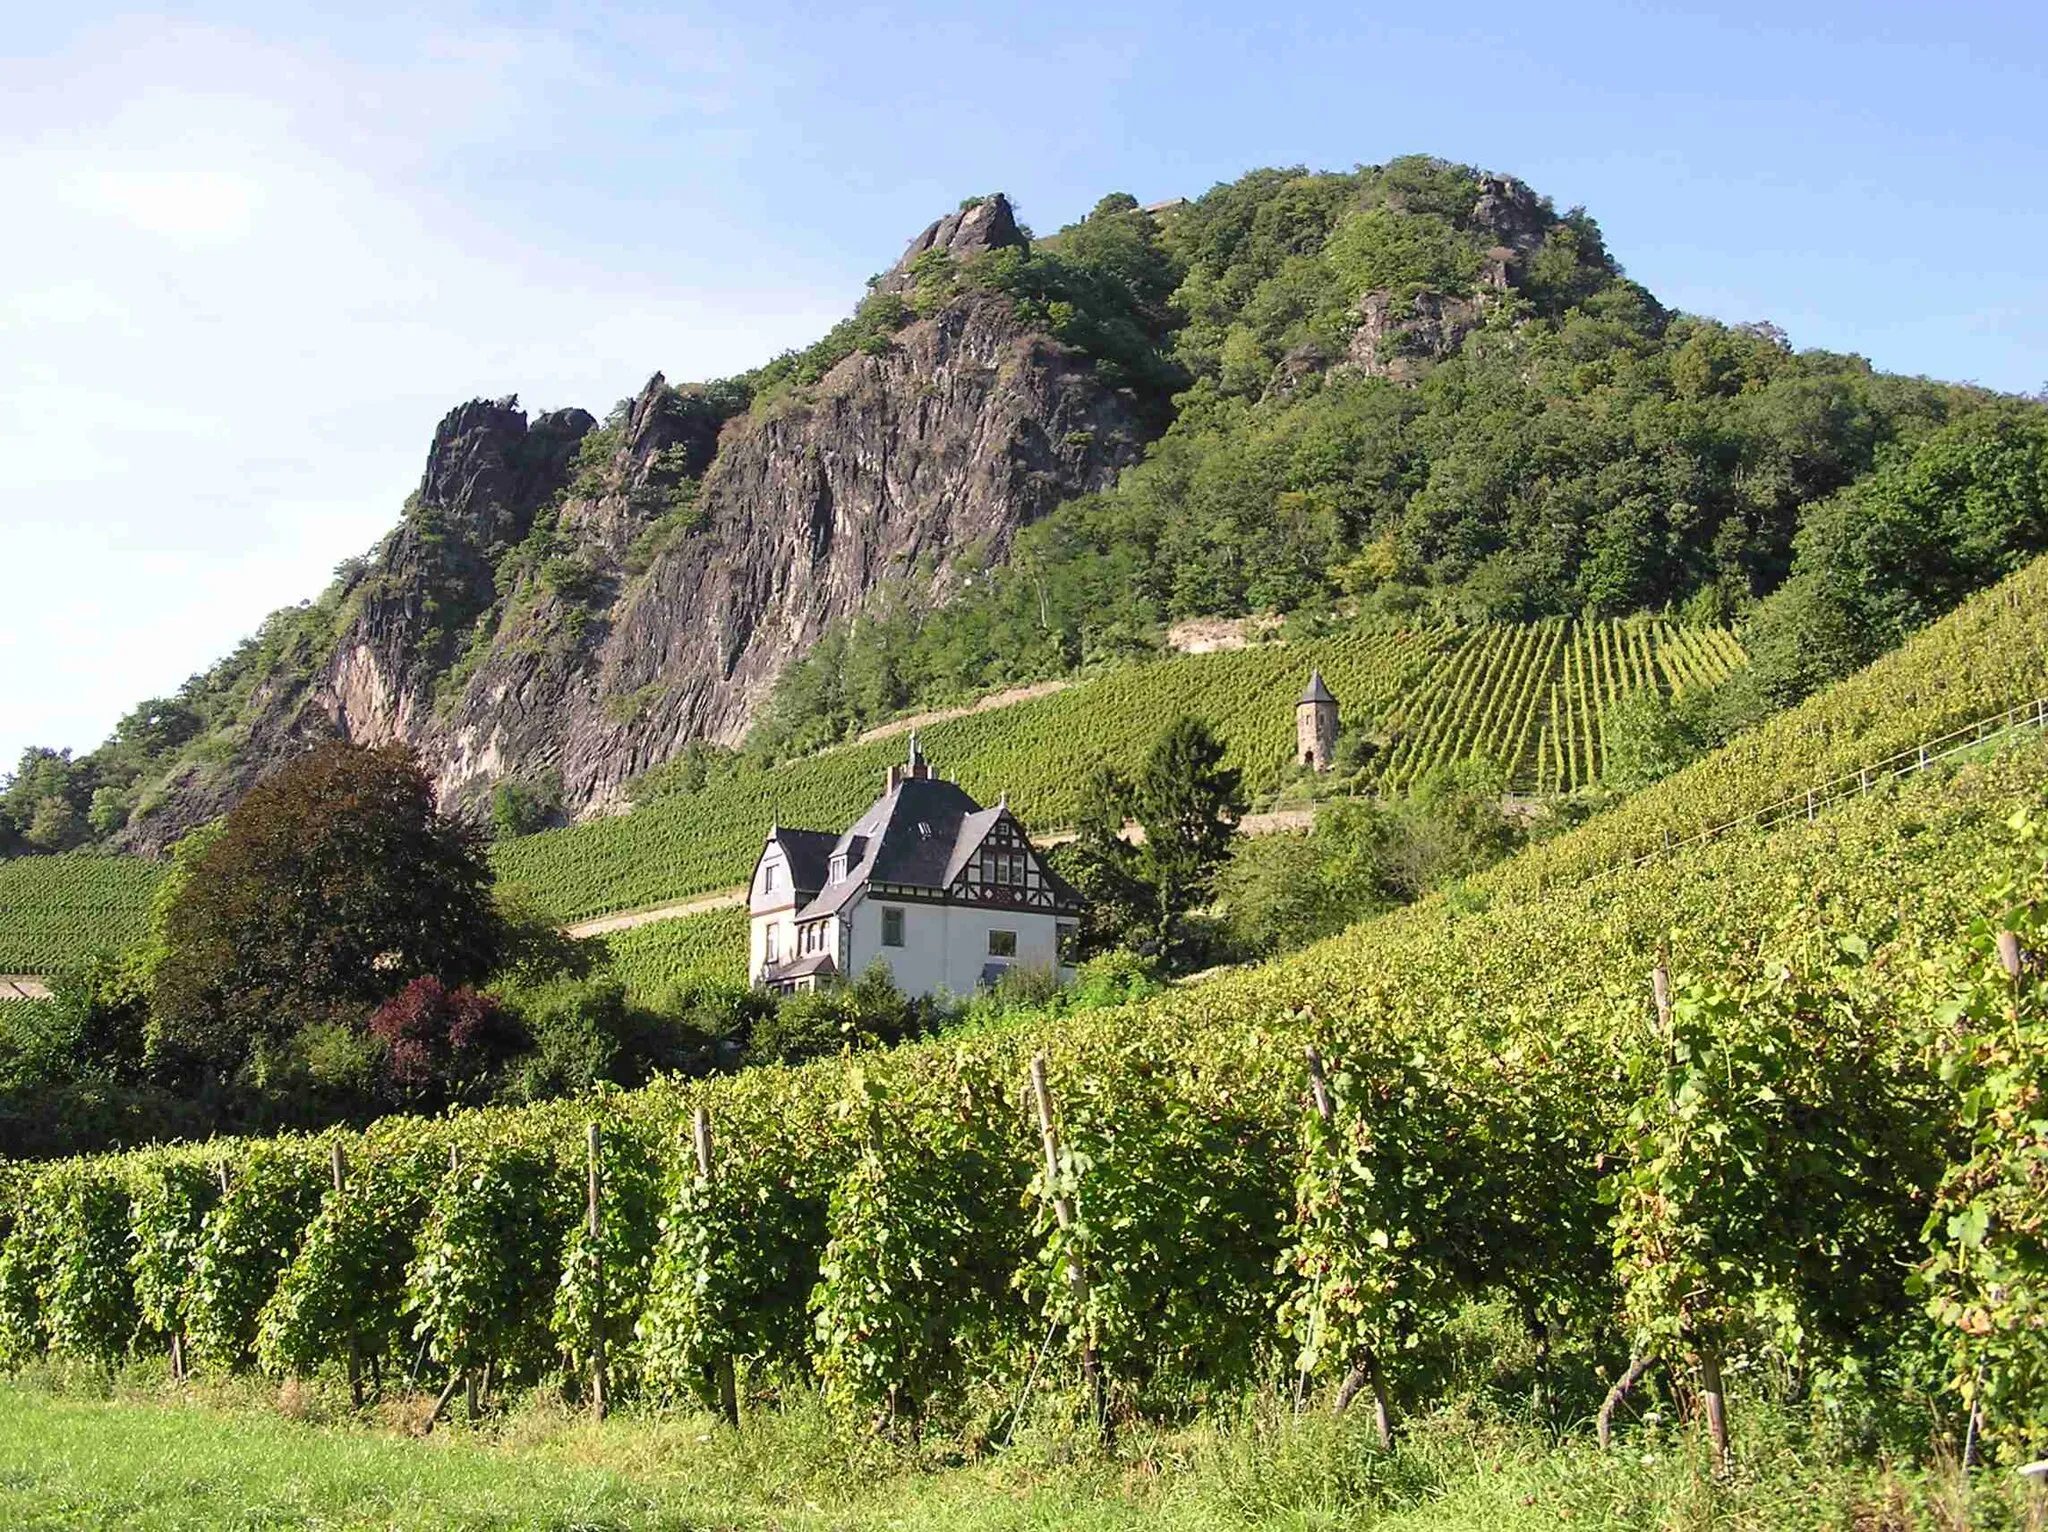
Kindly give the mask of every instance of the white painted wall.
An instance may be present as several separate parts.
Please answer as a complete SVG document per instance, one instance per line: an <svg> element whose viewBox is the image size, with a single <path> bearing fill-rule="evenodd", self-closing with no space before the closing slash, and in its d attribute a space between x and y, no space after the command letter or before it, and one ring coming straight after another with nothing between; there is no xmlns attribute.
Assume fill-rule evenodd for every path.
<svg viewBox="0 0 2048 1532"><path fill-rule="evenodd" d="M787 963L795 952L796 940L794 892L785 857L780 848L770 845L758 863L749 892L750 924L748 973L750 983L758 982L767 963L766 955L767 933L772 928L776 931L777 963Z"/></svg>
<svg viewBox="0 0 2048 1532"><path fill-rule="evenodd" d="M942 992L965 998L978 989L984 965L1001 960L990 956L987 933L1005 929L1017 933L1017 951L1012 966L1052 970L1058 962L1056 920L1050 913L1001 910L967 906L906 903L895 905L879 894L861 897L844 916L849 917L850 959L846 977L857 978L878 957L887 965L898 988L911 997ZM888 906L903 909L905 946L898 948L882 946L882 910Z"/></svg>

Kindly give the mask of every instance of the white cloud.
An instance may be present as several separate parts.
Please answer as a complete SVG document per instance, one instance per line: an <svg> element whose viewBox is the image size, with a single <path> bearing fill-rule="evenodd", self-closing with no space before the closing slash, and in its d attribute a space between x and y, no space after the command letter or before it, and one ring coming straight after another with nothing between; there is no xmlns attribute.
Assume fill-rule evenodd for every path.
<svg viewBox="0 0 2048 1532"><path fill-rule="evenodd" d="M192 169L109 170L83 169L61 178L56 191L61 199L84 211L100 214L143 232L162 236L184 246L234 244L250 235L266 198L263 183L251 175Z"/></svg>
<svg viewBox="0 0 2048 1532"><path fill-rule="evenodd" d="M571 48L489 29L414 37L376 68L227 31L139 19L84 35L61 58L0 64L1 197L12 231L0 244L0 632L0 773L27 742L91 747L125 707L207 665L272 609L315 594L340 558L366 548L394 521L439 415L465 398L518 392L531 409L578 403L600 413L658 367L679 378L731 373L822 332L849 299L764 270L735 284L683 247L665 271L607 246L612 230L564 226L541 235L480 213L466 167L530 154L605 78ZM684 93L717 94L715 65L705 49Z"/></svg>

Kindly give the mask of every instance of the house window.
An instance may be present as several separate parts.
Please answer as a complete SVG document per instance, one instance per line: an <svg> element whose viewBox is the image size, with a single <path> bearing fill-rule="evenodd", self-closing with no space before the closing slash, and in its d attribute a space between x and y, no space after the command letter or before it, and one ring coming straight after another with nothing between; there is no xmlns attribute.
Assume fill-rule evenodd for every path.
<svg viewBox="0 0 2048 1532"><path fill-rule="evenodd" d="M1059 961L1064 964L1071 963L1078 930L1077 924L1073 922L1057 922L1056 927L1056 947Z"/></svg>
<svg viewBox="0 0 2048 1532"><path fill-rule="evenodd" d="M764 944L764 961L771 965L778 961L778 932L776 926L771 925L765 929Z"/></svg>
<svg viewBox="0 0 2048 1532"><path fill-rule="evenodd" d="M775 864L771 863L764 868L763 877L763 892L772 893L776 891L777 883L777 868Z"/></svg>
<svg viewBox="0 0 2048 1532"><path fill-rule="evenodd" d="M843 854L832 856L830 864L830 880L835 883L845 880L847 872L847 857Z"/></svg>
<svg viewBox="0 0 2048 1532"><path fill-rule="evenodd" d="M1014 958L1017 950L1017 939L1015 931L1003 930L991 930L988 935L988 953L991 957Z"/></svg>
<svg viewBox="0 0 2048 1532"><path fill-rule="evenodd" d="M903 947L905 943L905 912L902 908L884 907L882 911L882 945L892 947Z"/></svg>

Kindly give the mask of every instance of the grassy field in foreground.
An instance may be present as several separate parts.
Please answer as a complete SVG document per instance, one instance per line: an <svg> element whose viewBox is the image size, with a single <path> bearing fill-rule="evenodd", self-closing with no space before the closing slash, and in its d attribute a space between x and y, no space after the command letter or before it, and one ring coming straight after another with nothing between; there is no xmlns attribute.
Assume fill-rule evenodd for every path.
<svg viewBox="0 0 2048 1532"><path fill-rule="evenodd" d="M1419 1420L1392 1454L1368 1445L1364 1421L1257 1411L1224 1426L1122 1433L1114 1452L1078 1453L1070 1441L1031 1439L973 1461L918 1464L909 1450L835 1438L822 1420L788 1412L730 1432L702 1417L653 1421L621 1416L602 1426L535 1404L473 1430L458 1425L421 1441L392 1427L337 1420L314 1395L297 1396L292 1420L251 1391L165 1403L158 1383L149 1398L92 1398L15 1384L0 1387L0 1526L30 1528L535 1528L958 1529L963 1532L1032 1528L1382 1528L1413 1532L1516 1532L1523 1528L2041 1528L2048 1508L1998 1476L1981 1474L1967 1495L1953 1475L1836 1468L1778 1418L1771 1437L1745 1441L1731 1476L1719 1483L1676 1441L1601 1456L1586 1444L1551 1449L1530 1431L1458 1418Z"/></svg>

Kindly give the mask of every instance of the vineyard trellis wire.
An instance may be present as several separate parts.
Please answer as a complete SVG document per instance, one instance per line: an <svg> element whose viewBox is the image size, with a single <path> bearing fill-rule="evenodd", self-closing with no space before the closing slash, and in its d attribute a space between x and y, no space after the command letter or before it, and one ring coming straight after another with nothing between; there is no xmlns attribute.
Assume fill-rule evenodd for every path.
<svg viewBox="0 0 2048 1532"><path fill-rule="evenodd" d="M1879 760L1743 815L1705 828L1679 839L1666 832L1663 848L1600 869L1591 876L1604 877L1625 870L1643 867L1672 852L1707 843L1737 828L1767 829L1793 818L1815 819L1821 809L1869 792L1886 779L1907 777L2008 734L2028 729L2048 729L2048 696L2042 696L1909 746Z"/></svg>

